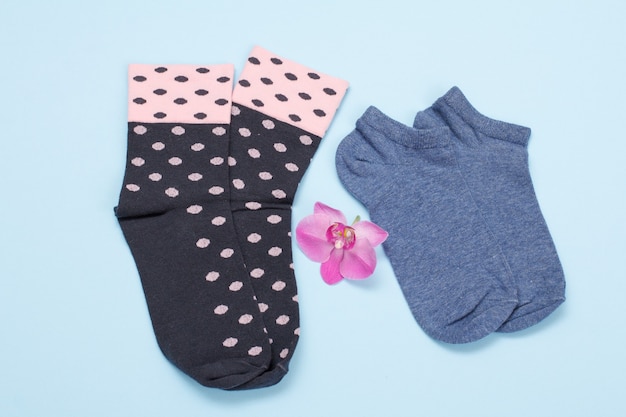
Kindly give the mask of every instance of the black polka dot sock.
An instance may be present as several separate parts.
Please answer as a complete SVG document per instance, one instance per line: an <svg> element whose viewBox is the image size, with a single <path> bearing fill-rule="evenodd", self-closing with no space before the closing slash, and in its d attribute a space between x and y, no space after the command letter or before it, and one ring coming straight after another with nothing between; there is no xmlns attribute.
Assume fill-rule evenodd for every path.
<svg viewBox="0 0 626 417"><path fill-rule="evenodd" d="M231 204L235 226L244 258L264 319L271 344L272 360L268 371L243 386L247 388L272 385L281 380L288 370L288 365L296 346L300 329L296 281L293 269L291 245L291 207L297 187L337 109L347 89L346 81L325 75L256 47L248 59L233 93L230 160Z"/></svg>
<svg viewBox="0 0 626 417"><path fill-rule="evenodd" d="M205 386L230 389L248 382L266 371L270 362L271 350L249 275L246 270L236 237L229 201L228 155L233 65L199 67L188 65L156 66L132 64L129 68L129 118L127 166L116 214L138 268L156 338L165 356L180 369Z"/></svg>

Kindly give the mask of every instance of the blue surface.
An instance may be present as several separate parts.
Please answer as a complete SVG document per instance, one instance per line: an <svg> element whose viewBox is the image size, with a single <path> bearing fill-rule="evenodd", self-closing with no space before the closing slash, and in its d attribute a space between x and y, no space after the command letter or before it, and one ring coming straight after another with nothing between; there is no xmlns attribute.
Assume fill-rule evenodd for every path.
<svg viewBox="0 0 626 417"><path fill-rule="evenodd" d="M626 279L626 140L624 129L626 86L626 3L618 1L477 1L473 2L273 1L210 2L181 0L174 2L6 1L0 7L0 179L0 416L417 416L624 416ZM416 111L426 107L453 85L459 85L475 107L491 117L531 127L530 167L539 200L567 276L567 301L552 316L528 330L508 335L497 334L470 345L452 346L431 341L414 322L383 252L374 278L325 286L315 265L296 250L303 333L288 376L275 387L247 392L224 392L201 387L168 363L157 349L134 263L113 214L123 175L126 141L126 66L130 63L234 63L239 71L254 44L324 72L347 79L352 85L300 188L294 208L294 222L309 214L317 200L343 210L348 218L367 213L340 185L334 167L334 150L370 103L399 121L410 124Z"/></svg>

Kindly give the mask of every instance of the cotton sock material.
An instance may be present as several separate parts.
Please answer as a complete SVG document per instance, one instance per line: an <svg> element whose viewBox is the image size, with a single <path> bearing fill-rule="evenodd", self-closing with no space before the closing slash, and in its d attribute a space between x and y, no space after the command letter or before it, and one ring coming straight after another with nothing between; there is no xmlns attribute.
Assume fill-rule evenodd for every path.
<svg viewBox="0 0 626 417"><path fill-rule="evenodd" d="M564 301L565 282L564 275L554 244L537 200L529 171L527 146L531 130L525 127L491 119L478 112L469 102L458 87L454 87L434 103L432 107L416 115L414 122L416 128L448 126L452 134L451 141L461 172L482 215L503 251L515 280L520 302L511 316L498 331L509 332L521 330L536 324L549 315Z"/></svg>
<svg viewBox="0 0 626 417"><path fill-rule="evenodd" d="M269 370L240 388L252 388L275 384L285 375L298 340L300 327L296 280L294 275L291 246L291 208L298 185L307 168L347 89L347 82L306 67L256 46L248 58L233 93L230 158L231 207L236 231L243 256L265 323L271 345L272 358Z"/></svg>
<svg viewBox="0 0 626 417"><path fill-rule="evenodd" d="M165 356L181 370L205 386L229 389L240 386L266 371L270 361L270 344L236 237L229 201L228 153L233 65L194 66L190 65L130 65L129 70L128 150L125 175L116 214L137 266L157 341Z"/></svg>
<svg viewBox="0 0 626 417"><path fill-rule="evenodd" d="M518 303L510 272L500 249L483 220L461 176L450 142L450 133L447 127L423 130L410 128L393 120L371 106L356 123L356 129L341 142L336 153L337 172L344 185L368 210L373 221L390 233L383 245L408 304L416 320L426 333L435 339L449 343L465 343L478 340L497 330L509 316Z"/></svg>

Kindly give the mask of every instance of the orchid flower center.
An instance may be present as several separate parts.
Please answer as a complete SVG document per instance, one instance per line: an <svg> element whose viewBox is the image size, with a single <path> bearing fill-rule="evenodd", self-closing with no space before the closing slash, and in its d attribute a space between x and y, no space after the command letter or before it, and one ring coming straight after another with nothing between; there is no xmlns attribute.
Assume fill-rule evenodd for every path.
<svg viewBox="0 0 626 417"><path fill-rule="evenodd" d="M327 229L326 234L327 241L331 243L338 249L344 249L348 250L352 248L355 244L356 240L356 236L355 229L349 226L344 225L343 223L335 222Z"/></svg>

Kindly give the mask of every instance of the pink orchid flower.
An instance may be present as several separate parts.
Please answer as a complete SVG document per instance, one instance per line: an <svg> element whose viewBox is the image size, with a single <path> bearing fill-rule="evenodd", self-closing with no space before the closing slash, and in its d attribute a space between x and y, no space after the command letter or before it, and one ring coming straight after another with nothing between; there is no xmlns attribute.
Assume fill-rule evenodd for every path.
<svg viewBox="0 0 626 417"><path fill-rule="evenodd" d="M324 281L328 284L335 284L344 278L353 279L363 279L369 277L374 271L377 262L374 248L386 240L388 233L374 223L367 221L361 221L358 216L350 227L346 225L347 221L343 213L322 203L318 202L314 205L314 213L302 219L296 227L296 239L303 253L310 259L321 264L321 274Z"/></svg>

